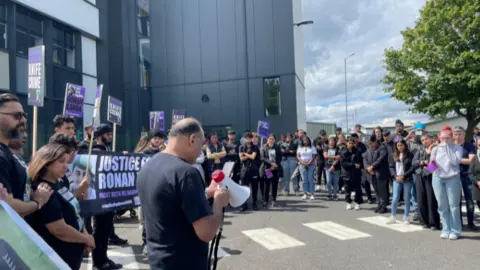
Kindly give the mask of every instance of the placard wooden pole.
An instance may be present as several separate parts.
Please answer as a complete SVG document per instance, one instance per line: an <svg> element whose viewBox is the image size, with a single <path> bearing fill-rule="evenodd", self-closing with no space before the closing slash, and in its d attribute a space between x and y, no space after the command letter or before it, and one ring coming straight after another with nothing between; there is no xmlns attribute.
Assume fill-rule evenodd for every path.
<svg viewBox="0 0 480 270"><path fill-rule="evenodd" d="M38 108L39 107L35 106L33 108L33 131L32 148L32 156L36 153L37 147L37 142L38 132L37 128L38 112Z"/></svg>
<svg viewBox="0 0 480 270"><path fill-rule="evenodd" d="M116 148L116 123L113 123L113 136L112 147L112 151L115 152Z"/></svg>

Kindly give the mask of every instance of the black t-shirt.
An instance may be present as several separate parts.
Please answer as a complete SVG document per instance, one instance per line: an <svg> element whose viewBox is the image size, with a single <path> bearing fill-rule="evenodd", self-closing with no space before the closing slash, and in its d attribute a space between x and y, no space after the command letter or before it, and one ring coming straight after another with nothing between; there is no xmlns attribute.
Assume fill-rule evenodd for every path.
<svg viewBox="0 0 480 270"><path fill-rule="evenodd" d="M46 225L63 219L66 224L81 232L83 231L84 224L82 219L79 214L80 212L80 206L74 195L62 184L59 182L55 183L56 184L41 180L34 183L33 187L34 191L41 182L48 183L54 192L47 203L38 211L32 214L32 221L31 226L60 257L73 269L79 269L81 265L84 251L84 245L79 243L73 243L62 241L49 232Z"/></svg>
<svg viewBox="0 0 480 270"><path fill-rule="evenodd" d="M4 144L0 142L0 183L7 189L8 193L12 194L14 198L19 200L26 201L30 201L30 190L31 192L30 182L27 174L25 162L21 163L22 159L20 157L16 157L14 153Z"/></svg>
<svg viewBox="0 0 480 270"><path fill-rule="evenodd" d="M225 143L224 147L226 151L226 160L235 162L239 160L239 145L237 142L233 142L227 141L229 142Z"/></svg>
<svg viewBox="0 0 480 270"><path fill-rule="evenodd" d="M463 146L462 144L463 151L462 158L466 159L470 156L468 155L475 155L476 153L475 146L472 144L468 142L464 142ZM462 176L466 176L468 175L469 165L460 164L460 172Z"/></svg>
<svg viewBox="0 0 480 270"><path fill-rule="evenodd" d="M205 195L205 188L202 177L197 169L180 158L166 153L159 153L150 159L141 170L138 175L137 187L140 198L147 236L148 254L149 263L152 270L176 270L180 269L199 270L207 269L208 244L199 239L192 224L196 221L213 214Z"/></svg>
<svg viewBox="0 0 480 270"><path fill-rule="evenodd" d="M261 164L260 153L260 152L259 148L255 145L251 143L249 144L245 143L239 147L239 153L245 153L249 154L256 153L256 156L254 160L248 159L244 161L242 161L242 169L247 169L251 171L258 171Z"/></svg>

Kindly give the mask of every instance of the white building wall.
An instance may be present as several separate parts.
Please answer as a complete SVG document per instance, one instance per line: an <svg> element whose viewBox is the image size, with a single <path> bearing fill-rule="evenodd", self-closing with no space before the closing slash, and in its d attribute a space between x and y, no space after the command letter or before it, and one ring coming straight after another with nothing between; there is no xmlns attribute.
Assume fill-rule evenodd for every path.
<svg viewBox="0 0 480 270"><path fill-rule="evenodd" d="M432 131L440 131L443 127L447 126L451 126L453 128L457 126L460 126L466 129L468 124L465 118L461 117L457 117L459 118L455 118L447 119L443 121L438 121L431 123L425 123L427 130ZM476 126L480 128L480 125Z"/></svg>

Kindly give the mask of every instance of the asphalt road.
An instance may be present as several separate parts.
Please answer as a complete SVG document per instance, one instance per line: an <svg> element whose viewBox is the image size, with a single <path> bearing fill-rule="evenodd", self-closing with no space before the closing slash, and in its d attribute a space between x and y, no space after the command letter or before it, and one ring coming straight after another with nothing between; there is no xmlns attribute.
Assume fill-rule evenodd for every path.
<svg viewBox="0 0 480 270"><path fill-rule="evenodd" d="M454 241L440 239L440 231L432 231L413 224L409 225L400 224L385 226L384 221L388 215L378 215L373 212L374 205L364 204L360 211L346 210L344 201L326 201L324 193L320 193L314 201L303 201L298 197L279 197L277 208L242 213L234 211L226 213L223 235L220 245L218 269L241 270L249 269L276 270L308 269L377 270L392 269L453 270L479 269L480 239L480 232L464 232L461 239ZM112 247L109 253L110 258L117 262L124 264L124 269L149 269L147 259L141 255L141 233L135 220L125 218L116 224L116 231L118 235L129 240L129 245L124 247ZM90 261L86 260L81 269L91 269ZM402 206L399 211L398 220L402 217Z"/></svg>

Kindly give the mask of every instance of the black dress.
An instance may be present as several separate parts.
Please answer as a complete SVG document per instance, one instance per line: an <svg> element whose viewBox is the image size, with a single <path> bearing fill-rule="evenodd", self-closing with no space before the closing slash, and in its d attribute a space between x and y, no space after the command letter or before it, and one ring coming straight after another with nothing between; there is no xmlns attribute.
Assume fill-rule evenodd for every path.
<svg viewBox="0 0 480 270"><path fill-rule="evenodd" d="M82 261L85 244L65 242L59 239L48 231L46 225L63 219L66 224L81 232L82 232L84 227L83 220L80 216L79 213L80 206L74 195L63 185L58 182L54 183L40 180L33 183L33 189L36 190L37 186L43 182L48 184L54 192L47 203L38 211L32 214L32 227L45 241L69 266L73 270L80 269Z"/></svg>

